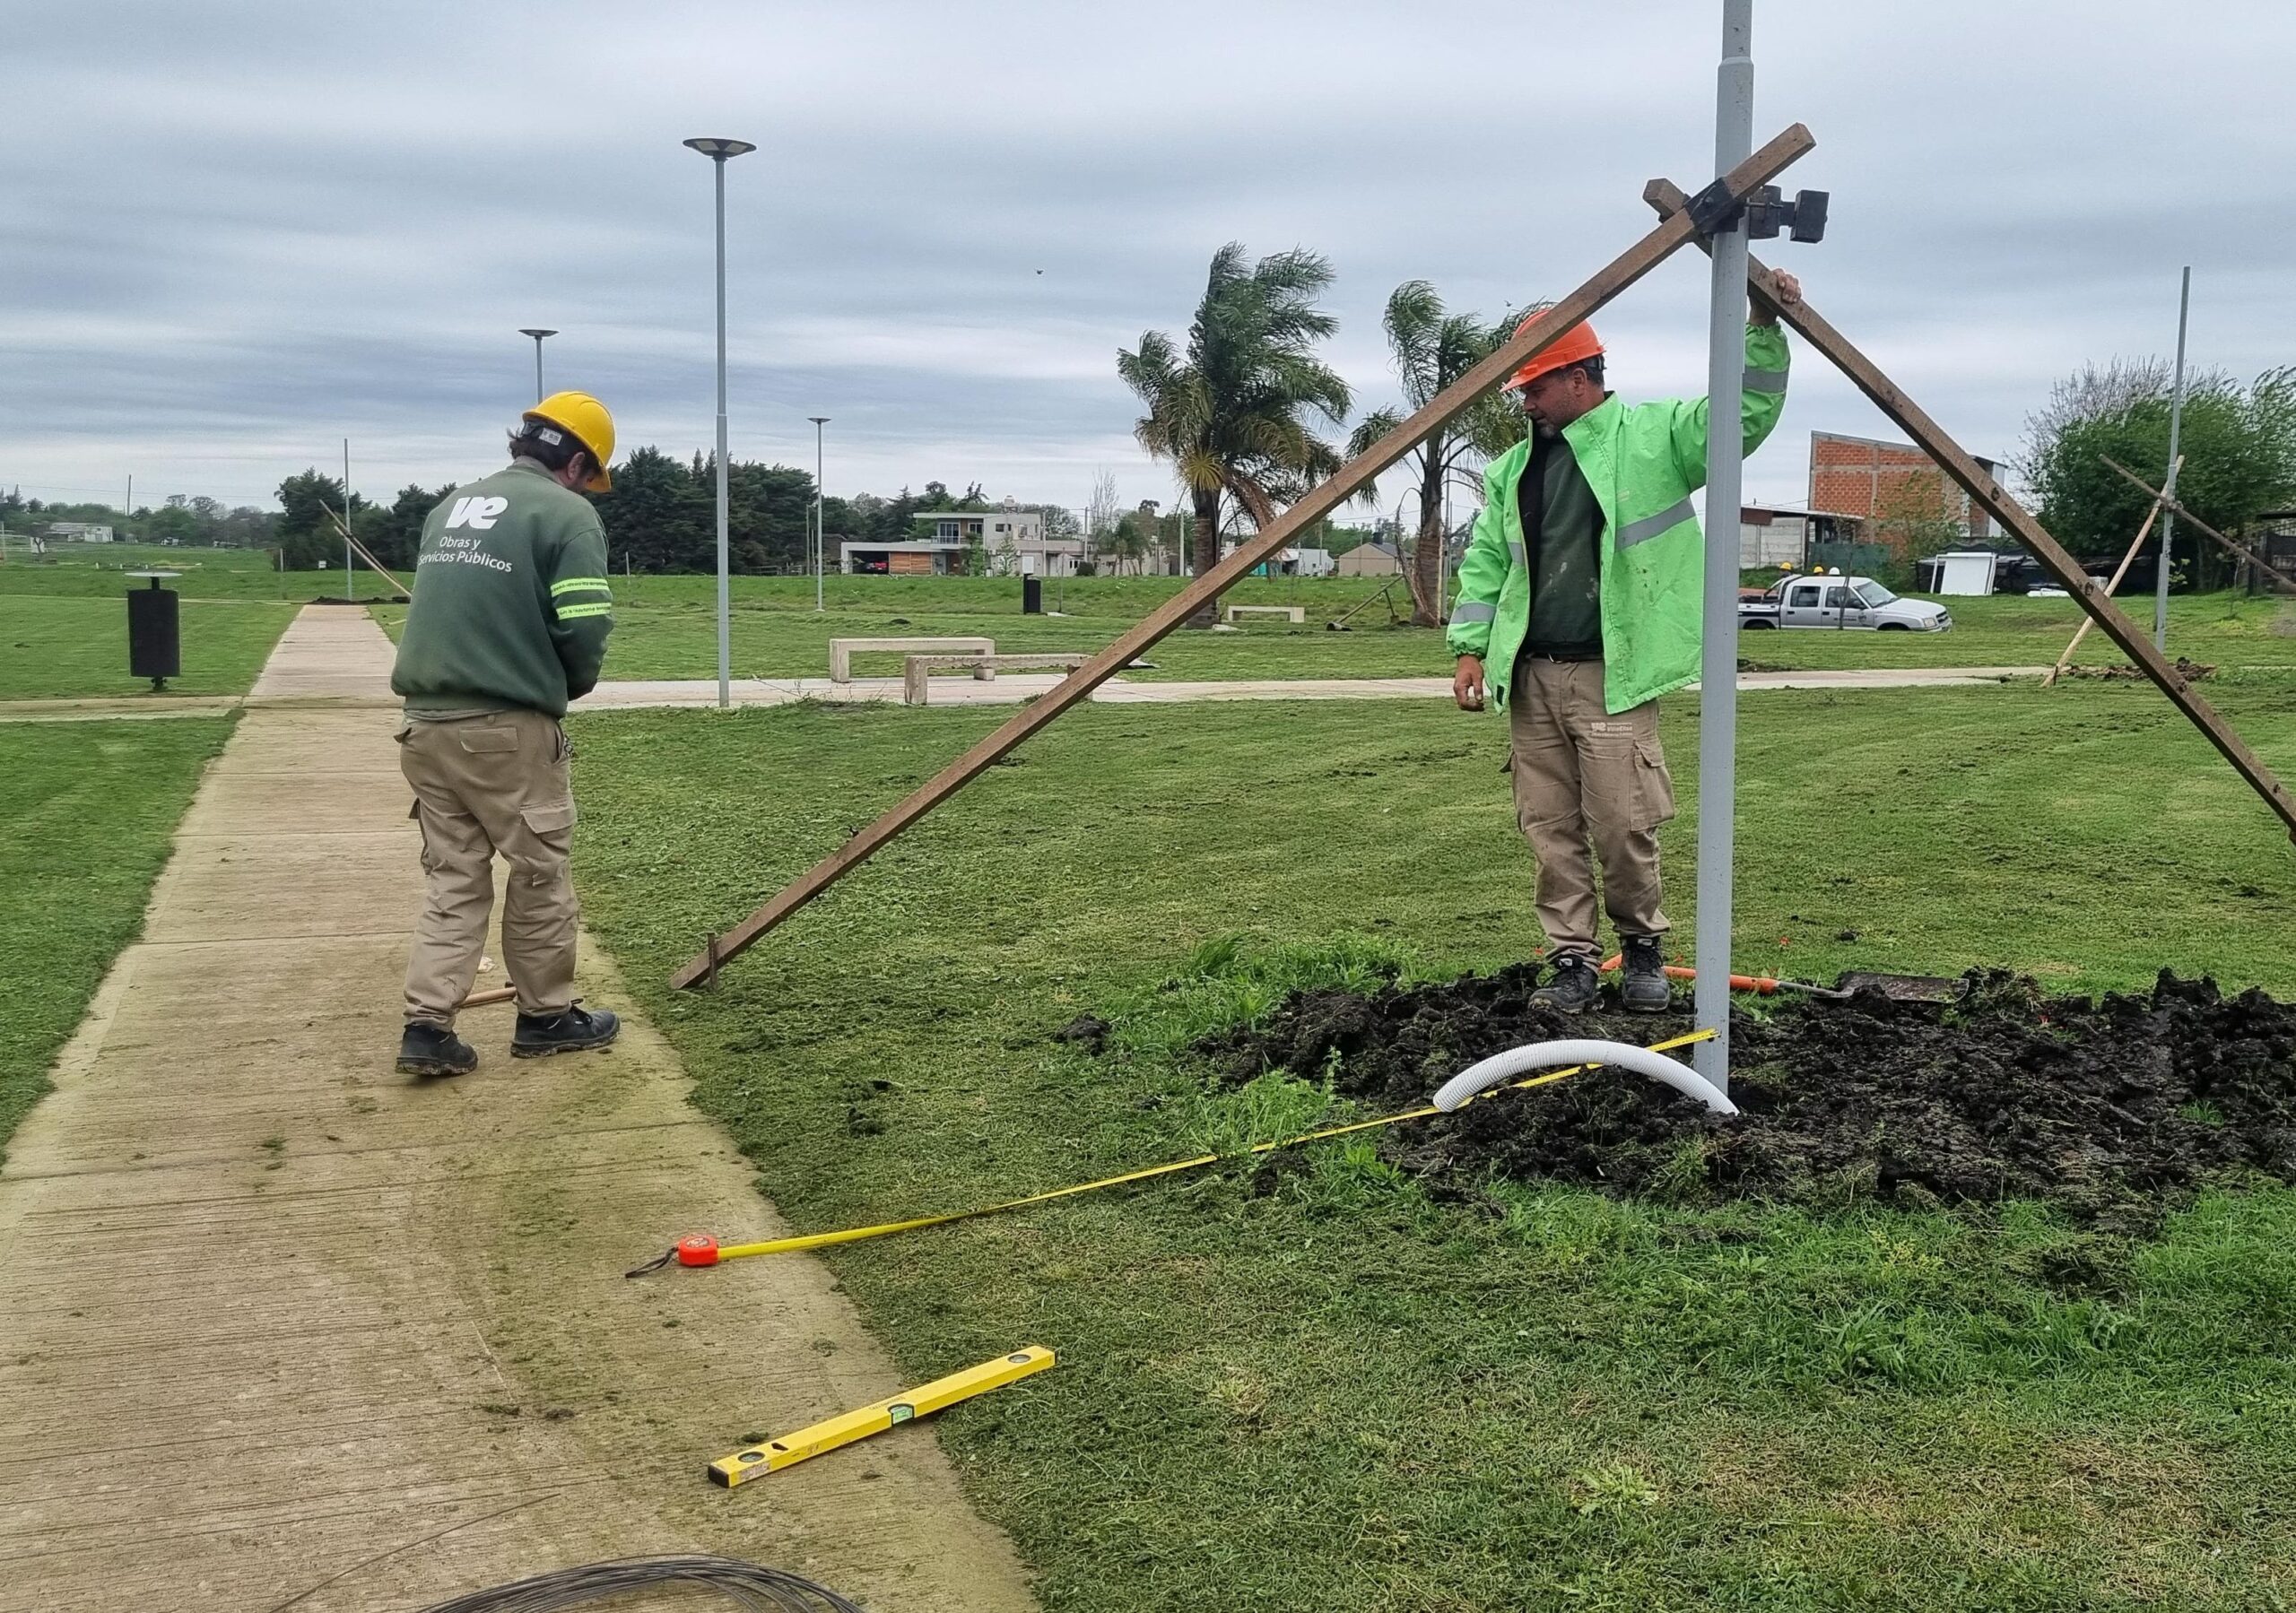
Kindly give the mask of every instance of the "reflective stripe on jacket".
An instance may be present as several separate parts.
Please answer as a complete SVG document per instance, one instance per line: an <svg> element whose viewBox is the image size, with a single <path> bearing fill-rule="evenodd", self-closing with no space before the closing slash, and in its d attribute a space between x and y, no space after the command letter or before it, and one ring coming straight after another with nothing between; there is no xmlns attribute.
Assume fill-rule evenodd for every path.
<svg viewBox="0 0 2296 1613"><path fill-rule="evenodd" d="M1600 557L1600 605L1605 665L1606 709L1616 715L1695 681L1699 672L1702 606L1702 542L1691 496L1705 483L1709 400L1665 401L1625 406L1613 395L1562 431L1603 511L1605 533ZM1451 653L1481 656L1495 706L1504 708L1517 655L1527 631L1530 599L1518 490L1531 449L1527 438L1486 467L1483 504L1459 575L1459 590L1446 637ZM1782 413L1788 365L1787 342L1779 326L1748 325L1742 417L1744 447L1750 455L1766 439Z"/></svg>

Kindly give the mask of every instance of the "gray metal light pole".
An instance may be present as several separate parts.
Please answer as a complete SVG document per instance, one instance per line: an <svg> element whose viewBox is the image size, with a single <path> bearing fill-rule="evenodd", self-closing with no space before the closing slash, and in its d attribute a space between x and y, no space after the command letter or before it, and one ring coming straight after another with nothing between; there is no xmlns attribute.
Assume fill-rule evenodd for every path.
<svg viewBox="0 0 2296 1613"><path fill-rule="evenodd" d="M346 603L355 603L355 595L352 587L352 554L351 540L352 512L349 449L347 437L344 441L344 596Z"/></svg>
<svg viewBox="0 0 2296 1613"><path fill-rule="evenodd" d="M2169 450L2170 464L2163 490L2166 497L2175 498L2179 463L2180 425L2185 393L2186 356L2191 272L2187 265L2183 270ZM2165 655L2168 602L2174 517L2174 511L2163 506L2161 519L2161 550L2157 567L2155 647Z"/></svg>
<svg viewBox="0 0 2296 1613"><path fill-rule="evenodd" d="M822 455L822 429L831 417L808 417L816 426L817 452L816 489L813 515L814 538L814 566L816 579L816 612L824 611L823 577L825 564L825 530L823 523Z"/></svg>
<svg viewBox="0 0 2296 1613"><path fill-rule="evenodd" d="M749 143L726 138L693 138L683 143L712 159L715 171L717 294L717 603L718 707L723 709L730 707L730 574L728 480L725 220L725 166L727 160L757 149Z"/></svg>
<svg viewBox="0 0 2296 1613"><path fill-rule="evenodd" d="M544 339L560 333L553 329L533 327L521 327L520 334L531 338L535 341L535 384L537 403L544 396L543 360L543 343Z"/></svg>
<svg viewBox="0 0 2296 1613"><path fill-rule="evenodd" d="M1699 1027L1715 1031L1713 1039L1694 1045L1693 1065L1719 1090L1727 1086L1734 864L1739 544L1743 448L1740 421L1744 383L1748 240L1743 211L1732 229L1713 236L1709 338L1709 421L1701 675L1694 1012ZM1752 0L1724 0L1722 55L1718 79L1715 171L1726 174L1752 152L1753 70L1751 54Z"/></svg>

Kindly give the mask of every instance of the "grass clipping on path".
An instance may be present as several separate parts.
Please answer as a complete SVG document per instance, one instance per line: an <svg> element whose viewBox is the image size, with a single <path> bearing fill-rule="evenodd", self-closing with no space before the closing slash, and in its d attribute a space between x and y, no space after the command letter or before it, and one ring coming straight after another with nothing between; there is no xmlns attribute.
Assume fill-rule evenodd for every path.
<svg viewBox="0 0 2296 1613"><path fill-rule="evenodd" d="M1830 1208L1877 1200L1903 1210L2024 1198L2135 1228L2202 1181L2250 1170L2296 1182L2296 1010L2254 989L2228 1000L2212 980L2183 981L2166 970L2149 993L2052 999L2006 972L1971 976L1955 1004L1893 1002L1869 991L1846 1002L1789 999L1768 1019L1742 1015L1733 1030L1736 1119L1718 1116L1671 1088L1613 1072L1487 1103L1395 1136L1388 1154L1414 1173L1455 1184L1495 1174L1525 1181L1563 1181L1685 1203L1742 1196ZM1330 988L1294 993L1257 1028L1212 1036L1199 1045L1240 1080L1273 1067L1328 1074L1337 1093L1384 1106L1416 1104L1457 1067L1514 1045L1589 1033L1639 1043L1673 1019L1622 1015L1576 1020L1532 1005L1537 966L1523 965L1446 984L1371 992Z"/></svg>

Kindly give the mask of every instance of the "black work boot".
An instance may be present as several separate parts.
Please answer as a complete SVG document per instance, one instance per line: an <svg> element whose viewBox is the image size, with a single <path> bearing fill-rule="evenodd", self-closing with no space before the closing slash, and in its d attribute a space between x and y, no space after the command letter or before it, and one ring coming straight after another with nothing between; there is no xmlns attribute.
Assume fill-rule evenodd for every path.
<svg viewBox="0 0 2296 1613"><path fill-rule="evenodd" d="M620 1032L618 1016L610 1010L588 1011L577 1005L572 1005L552 1016L531 1016L521 1011L517 1018L511 1051L513 1058L526 1058L604 1048L613 1043Z"/></svg>
<svg viewBox="0 0 2296 1613"><path fill-rule="evenodd" d="M1532 993L1531 1003L1576 1016L1596 1004L1600 987L1596 971L1587 956L1573 952L1557 960L1552 979Z"/></svg>
<svg viewBox="0 0 2296 1613"><path fill-rule="evenodd" d="M479 1063L476 1051L450 1028L424 1022L409 1022L404 1028L396 1061L396 1071L406 1074L438 1077L456 1076L474 1071Z"/></svg>
<svg viewBox="0 0 2296 1613"><path fill-rule="evenodd" d="M1656 936L1622 937L1622 971L1620 991L1622 1006L1629 1011L1648 1013L1666 1012L1672 1006L1672 990L1665 968L1659 939Z"/></svg>

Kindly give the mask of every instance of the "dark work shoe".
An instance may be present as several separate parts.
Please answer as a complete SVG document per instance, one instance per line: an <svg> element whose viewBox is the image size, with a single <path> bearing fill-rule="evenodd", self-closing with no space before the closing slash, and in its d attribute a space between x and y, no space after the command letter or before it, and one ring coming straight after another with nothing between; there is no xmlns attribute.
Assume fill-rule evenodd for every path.
<svg viewBox="0 0 2296 1613"><path fill-rule="evenodd" d="M1552 981L1532 993L1531 1003L1569 1014L1578 1014L1596 1004L1599 990L1597 976L1587 957L1573 952L1558 960Z"/></svg>
<svg viewBox="0 0 2296 1613"><path fill-rule="evenodd" d="M478 1067L478 1054L449 1028L412 1021L405 1026L396 1061L396 1070L401 1073L422 1076L445 1077L469 1073Z"/></svg>
<svg viewBox="0 0 2296 1613"><path fill-rule="evenodd" d="M1648 1013L1665 1012L1672 1007L1672 988L1665 971L1660 942L1657 936L1622 938L1622 972L1620 990L1622 1006L1629 1011Z"/></svg>
<svg viewBox="0 0 2296 1613"><path fill-rule="evenodd" d="M553 1016L530 1016L521 1011L517 1018L511 1051L514 1058L526 1058L604 1048L616 1039L620 1028L617 1015L610 1010L588 1011L575 1004Z"/></svg>

